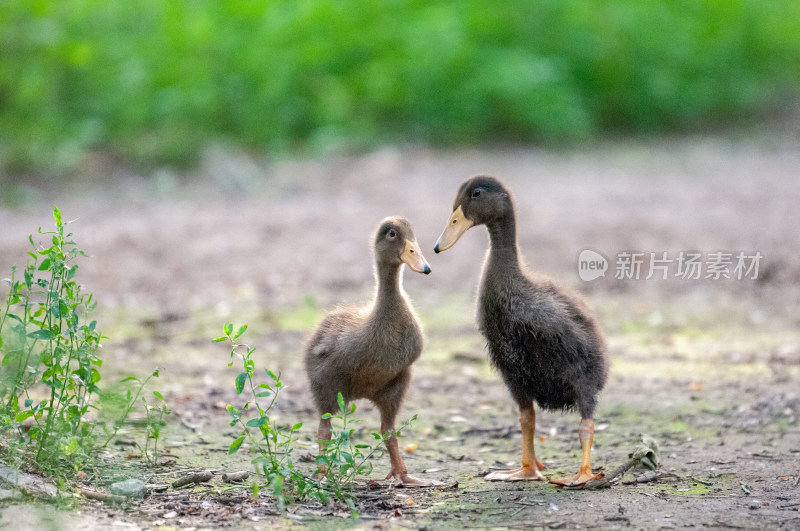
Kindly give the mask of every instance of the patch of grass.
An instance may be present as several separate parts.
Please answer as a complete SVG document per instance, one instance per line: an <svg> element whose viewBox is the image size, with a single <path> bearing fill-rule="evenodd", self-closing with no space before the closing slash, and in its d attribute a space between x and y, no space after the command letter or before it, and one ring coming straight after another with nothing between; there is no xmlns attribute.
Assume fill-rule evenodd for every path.
<svg viewBox="0 0 800 531"><path fill-rule="evenodd" d="M704 128L783 108L797 98L800 64L800 3L771 0L647 2L620 0L610 2L534 0L445 2L349 0L282 1L104 2L100 0L22 0L0 4L0 106L0 155L4 169L11 172L33 167L55 174L70 172L93 149L111 150L142 164L191 164L206 144L221 141L271 153L359 149L384 142L480 143L504 141L575 142L613 132L649 133Z"/></svg>
<svg viewBox="0 0 800 531"><path fill-rule="evenodd" d="M10 286L4 304L0 308L0 457L15 466L35 468L45 474L66 478L70 473L88 466L93 459L100 430L107 436L104 446L112 440L132 406L130 391L112 426L97 418L98 400L104 394L98 385L102 378L101 340L105 338L90 315L96 306L93 295L84 293L76 278L78 268L77 259L85 254L72 239L58 207L52 210L56 229L49 231L38 230L45 242L35 243L33 235L28 237L32 248L28 253L31 259L18 279L16 267L12 267L11 276L4 281ZM113 402L111 390L107 403Z"/></svg>

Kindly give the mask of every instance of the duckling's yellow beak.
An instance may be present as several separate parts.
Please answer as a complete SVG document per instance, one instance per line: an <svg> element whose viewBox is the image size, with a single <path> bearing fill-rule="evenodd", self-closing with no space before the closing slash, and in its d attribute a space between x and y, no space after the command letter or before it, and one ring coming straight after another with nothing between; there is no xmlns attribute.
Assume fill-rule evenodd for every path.
<svg viewBox="0 0 800 531"><path fill-rule="evenodd" d="M444 251L452 247L465 232L475 224L465 217L461 206L459 206L452 214L443 232L440 236L434 248L435 254Z"/></svg>
<svg viewBox="0 0 800 531"><path fill-rule="evenodd" d="M406 240L404 252L401 255L401 260L409 266L414 271L420 273L429 274L431 270L422 253L419 244L415 241Z"/></svg>

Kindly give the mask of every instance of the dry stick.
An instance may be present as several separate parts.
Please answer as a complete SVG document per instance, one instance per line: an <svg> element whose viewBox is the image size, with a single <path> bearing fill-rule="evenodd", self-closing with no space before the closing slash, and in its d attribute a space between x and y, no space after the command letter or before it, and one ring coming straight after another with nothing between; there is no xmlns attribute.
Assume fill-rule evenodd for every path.
<svg viewBox="0 0 800 531"><path fill-rule="evenodd" d="M172 483L172 488L179 488L189 484L198 483L202 483L208 481L212 479L213 475L210 471L201 471L179 478Z"/></svg>
<svg viewBox="0 0 800 531"><path fill-rule="evenodd" d="M104 493L80 487L79 486L78 491L83 497L103 502L118 503L122 503L126 501L126 497L118 495Z"/></svg>
<svg viewBox="0 0 800 531"><path fill-rule="evenodd" d="M238 471L240 472L227 473L223 474L222 477L223 482L230 483L235 483L243 481L249 477L250 473L249 471Z"/></svg>
<svg viewBox="0 0 800 531"><path fill-rule="evenodd" d="M662 476L661 472L656 470L649 470L629 481L623 481L622 483L626 485L630 485L635 484L652 482L658 479Z"/></svg>

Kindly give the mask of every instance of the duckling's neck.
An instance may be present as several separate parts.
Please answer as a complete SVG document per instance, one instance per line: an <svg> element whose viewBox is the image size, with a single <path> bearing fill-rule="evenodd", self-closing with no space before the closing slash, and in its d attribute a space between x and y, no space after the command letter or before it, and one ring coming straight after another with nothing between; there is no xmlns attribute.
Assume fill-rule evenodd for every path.
<svg viewBox="0 0 800 531"><path fill-rule="evenodd" d="M376 274L378 283L376 295L375 308L376 311L393 308L400 304L405 304L405 298L403 294L402 283L402 265L398 266L390 265L379 265Z"/></svg>
<svg viewBox="0 0 800 531"><path fill-rule="evenodd" d="M518 248L516 238L516 229L514 216L513 213L503 217L498 218L487 224L490 240L489 262L492 267L499 268L508 268L519 269L519 263Z"/></svg>

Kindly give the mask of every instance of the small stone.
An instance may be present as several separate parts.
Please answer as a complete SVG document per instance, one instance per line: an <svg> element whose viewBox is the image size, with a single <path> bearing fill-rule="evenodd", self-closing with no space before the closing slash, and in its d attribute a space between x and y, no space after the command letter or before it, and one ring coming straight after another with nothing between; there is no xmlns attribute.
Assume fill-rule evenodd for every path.
<svg viewBox="0 0 800 531"><path fill-rule="evenodd" d="M145 483L138 479L130 479L114 483L110 487L112 494L132 498L138 498L143 497L145 490Z"/></svg>

